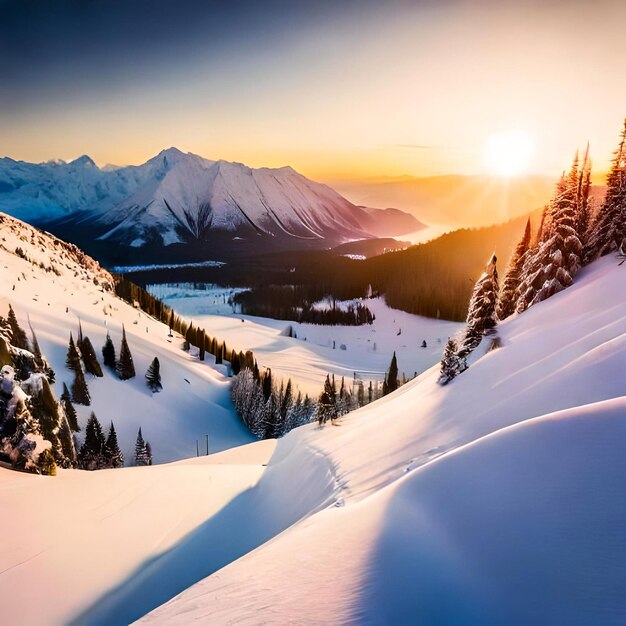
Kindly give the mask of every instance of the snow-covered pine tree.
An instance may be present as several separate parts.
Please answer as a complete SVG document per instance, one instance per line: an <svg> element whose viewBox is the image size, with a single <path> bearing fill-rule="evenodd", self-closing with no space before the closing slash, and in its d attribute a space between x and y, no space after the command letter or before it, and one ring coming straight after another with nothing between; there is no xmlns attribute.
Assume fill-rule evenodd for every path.
<svg viewBox="0 0 626 626"><path fill-rule="evenodd" d="M80 356L76 346L71 332L70 336L66 358L66 366L68 369L76 371L76 370L81 369L80 360Z"/></svg>
<svg viewBox="0 0 626 626"><path fill-rule="evenodd" d="M95 377L103 377L103 373L92 344L88 336L83 336L81 341L80 348L81 354L85 369L85 371Z"/></svg>
<svg viewBox="0 0 626 626"><path fill-rule="evenodd" d="M499 289L496 263L498 258L493 254L484 272L475 285L469 304L466 326L464 338L458 352L460 357L464 358L476 348L484 335L491 331L496 325L496 307Z"/></svg>
<svg viewBox="0 0 626 626"><path fill-rule="evenodd" d="M518 295L518 289L524 264L529 250L531 237L531 226L529 218L526 224L525 231L512 256L505 275L500 292L496 312L497 320L504 320L515 312Z"/></svg>
<svg viewBox="0 0 626 626"><path fill-rule="evenodd" d="M593 224L588 240L586 251L586 261L590 262L609 253L619 250L626 237L626 120L625 120L618 148L615 153L607 179L607 188L604 201Z"/></svg>
<svg viewBox="0 0 626 626"><path fill-rule="evenodd" d="M126 337L125 328L123 327L122 337L119 355L119 359L116 365L116 370L118 375L121 380L128 380L136 376L132 355L129 348Z"/></svg>
<svg viewBox="0 0 626 626"><path fill-rule="evenodd" d="M160 365L159 361L156 356L151 363L147 371L145 376L147 385L153 393L159 392L163 389L162 385L160 371Z"/></svg>
<svg viewBox="0 0 626 626"><path fill-rule="evenodd" d="M324 383L324 387L319 397L317 409L318 422L320 426L329 421L334 421L338 416L335 389L328 374Z"/></svg>
<svg viewBox="0 0 626 626"><path fill-rule="evenodd" d="M80 427L78 424L76 411L72 403L70 393L65 383L63 383L63 391L60 397L61 403L65 413L71 432L80 432Z"/></svg>
<svg viewBox="0 0 626 626"><path fill-rule="evenodd" d="M116 369L116 355L114 345L112 341L109 333L107 332L105 343L102 349L102 352L104 365L114 370Z"/></svg>
<svg viewBox="0 0 626 626"><path fill-rule="evenodd" d="M273 388L272 373L269 367L265 372L262 378L262 383L261 385L265 402L267 402L272 394Z"/></svg>
<svg viewBox="0 0 626 626"><path fill-rule="evenodd" d="M441 362L440 373L438 380L439 385L445 385L447 384L467 367L464 359L457 354L457 344L455 340L451 338L449 338L446 344Z"/></svg>
<svg viewBox="0 0 626 626"><path fill-rule="evenodd" d="M281 428L279 406L279 401L275 390L273 389L268 399L263 407L261 421L263 432L262 438L275 438L279 436L279 432Z"/></svg>
<svg viewBox="0 0 626 626"><path fill-rule="evenodd" d="M108 467L115 468L124 467L124 457L119 447L116 431L113 422L111 421L109 430L104 447L104 453Z"/></svg>
<svg viewBox="0 0 626 626"><path fill-rule="evenodd" d="M75 467L77 460L77 454L74 439L66 416L64 412L63 405L60 405L61 419L58 435L64 459L63 463L63 467Z"/></svg>
<svg viewBox="0 0 626 626"><path fill-rule="evenodd" d="M288 431L289 427L288 421L293 405L293 388L291 379L288 379L287 385L280 396L280 402L278 414L279 418L277 426L274 437L281 437Z"/></svg>
<svg viewBox="0 0 626 626"><path fill-rule="evenodd" d="M557 186L556 195L552 202L551 220L548 235L528 256L523 268L519 288L519 295L516 309L519 313L536 303L546 299L571 285L575 275L581 267L582 245L577 233L577 225L578 213L577 209L578 163L576 158L568 176L563 176Z"/></svg>
<svg viewBox="0 0 626 626"><path fill-rule="evenodd" d="M152 448L150 442L146 441L145 446L145 450L147 465L150 466L153 464Z"/></svg>
<svg viewBox="0 0 626 626"><path fill-rule="evenodd" d="M56 462L62 463L64 459L58 435L60 424L60 413L58 404L46 377L41 375L34 375L28 380L32 382L29 389L31 395L30 406L30 411L34 418L38 421L41 434L51 445L51 451Z"/></svg>
<svg viewBox="0 0 626 626"><path fill-rule="evenodd" d="M71 398L74 403L86 406L89 406L91 402L89 391L80 362L79 362L76 370L74 380L71 387Z"/></svg>
<svg viewBox="0 0 626 626"><path fill-rule="evenodd" d="M105 437L101 425L94 412L91 412L85 430L85 439L79 453L79 466L83 469L92 471L105 468L107 464L105 453Z"/></svg>
<svg viewBox="0 0 626 626"><path fill-rule="evenodd" d="M146 452L146 445L142 435L142 431L139 427L135 448L135 466L144 466L148 465L148 460Z"/></svg>
<svg viewBox="0 0 626 626"><path fill-rule="evenodd" d="M14 347L26 350L30 350L30 348L27 336L25 332L18 323L15 313L11 305L9 305L7 320L11 331L11 335L10 342Z"/></svg>
<svg viewBox="0 0 626 626"><path fill-rule="evenodd" d="M398 368L396 354L394 350L394 352L390 364L388 372L386 374L385 379L383 385L383 396L391 393L397 389L399 384L398 377Z"/></svg>

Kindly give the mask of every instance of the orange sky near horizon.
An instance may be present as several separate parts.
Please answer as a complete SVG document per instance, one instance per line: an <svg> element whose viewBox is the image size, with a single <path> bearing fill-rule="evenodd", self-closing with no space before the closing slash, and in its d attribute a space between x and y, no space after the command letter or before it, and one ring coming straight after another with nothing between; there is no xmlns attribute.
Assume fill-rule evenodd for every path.
<svg viewBox="0 0 626 626"><path fill-rule="evenodd" d="M294 35L263 46L256 54L234 52L218 64L210 57L185 58L102 89L76 83L76 90L61 97L43 97L22 107L7 107L0 115L1 155L37 162L55 158L69 160L86 152L99 164L139 164L171 145L209 158L244 162L252 167L290 165L310 178L326 181L400 175L490 174L484 163L485 142L496 133L518 128L532 137L535 148L527 173L556 176L568 167L574 152L589 140L597 178L606 170L626 113L626 82L623 78L625 3L609 2L592 5L574 1L565 9L563 2L464 2L404 4L402 11L382 10L302 27Z"/></svg>

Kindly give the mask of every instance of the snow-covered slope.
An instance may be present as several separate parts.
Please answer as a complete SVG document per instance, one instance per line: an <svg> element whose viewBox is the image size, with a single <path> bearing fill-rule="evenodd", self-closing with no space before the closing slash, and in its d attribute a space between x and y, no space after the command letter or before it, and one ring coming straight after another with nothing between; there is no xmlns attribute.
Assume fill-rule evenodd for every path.
<svg viewBox="0 0 626 626"><path fill-rule="evenodd" d="M278 442L276 460L303 445L317 450L334 465L338 485L335 496L338 505L306 520L267 545L214 574L145 618L148 623L187 623L209 619L216 623L283 623L468 623L472 624L581 623L619 624L626 617L626 601L619 590L626 584L626 544L625 505L621 495L626 478L623 450L626 445L626 310L623 297L626 274L611 257L585 268L574 286L501 325L502 348L485 354L446 388L436 385L436 368L382 400L346 417L339 428L301 428Z"/></svg>
<svg viewBox="0 0 626 626"><path fill-rule="evenodd" d="M125 458L131 459L138 428L142 427L143 433L153 446L155 462L167 462L195 455L196 439L206 444L205 435L209 435L211 451L221 450L254 440L231 409L229 383L222 366L212 367L212 359L202 364L181 349L182 339L168 337L169 329L116 297L112 291L113 279L100 265L77 248L13 218L0 214L0 315L6 316L8 305L12 305L21 324L27 331L29 318L42 350L56 373L55 392L59 397L64 381L69 388L74 377L64 364L70 332L76 337L79 319L100 360L101 350L108 331L118 351L124 324L138 377L128 381L121 381L105 367L103 378L87 378L92 401L91 407L77 406L80 424L84 425L92 409L106 428L113 419ZM154 396L146 386L144 374L155 355L160 359L164 390Z"/></svg>
<svg viewBox="0 0 626 626"><path fill-rule="evenodd" d="M0 210L41 224L60 218L80 229L99 234L101 239L135 247L156 243L169 244L188 241L206 241L215 231L245 238L257 235L313 241L327 240L338 242L381 235L398 235L419 230L420 224L414 217L400 211L369 209L355 206L329 187L309 180L289 167L252 169L242 164L223 161L210 161L196 155L169 148L141 166L99 169L88 156L69 163L47 163L37 165L0 158Z"/></svg>
<svg viewBox="0 0 626 626"><path fill-rule="evenodd" d="M0 470L0 509L11 513L0 517L0 605L7 624L125 624L144 615L146 622L170 624L209 623L317 624L322 623L621 624L625 618L626 507L622 495L626 477L626 377L626 270L608 256L581 271L574 286L500 325L502 348L488 352L479 348L470 369L444 388L436 384L436 367L391 395L343 418L337 426L304 426L276 442L256 443L210 457L154 467L87 472L64 470L54 479ZM60 276L35 267L7 250L1 251L3 267L18 278L15 291L3 281L1 297L30 312L36 331L46 324L47 350L63 357L67 331L63 289L68 281L91 335L103 325L102 306L111 296L73 273L81 271L73 265ZM208 406L207 424L213 419L215 387L224 383L212 367L190 362L151 325L145 334L145 318L132 325L136 310L121 307L134 351L163 350L163 358L188 370L193 389L208 389L195 407ZM169 415L155 413L156 399L132 395L122 386L127 418L165 422ZM189 388L177 378L163 381L178 397L167 409L179 432L188 424L189 412L177 404ZM27 255L38 255L37 236L28 231L19 241ZM18 243L3 225L2 242L10 251ZM284 354L286 363L298 367L298 353ZM52 262L54 252L42 258L44 266ZM206 387L196 387L197 377L206 381Z"/></svg>

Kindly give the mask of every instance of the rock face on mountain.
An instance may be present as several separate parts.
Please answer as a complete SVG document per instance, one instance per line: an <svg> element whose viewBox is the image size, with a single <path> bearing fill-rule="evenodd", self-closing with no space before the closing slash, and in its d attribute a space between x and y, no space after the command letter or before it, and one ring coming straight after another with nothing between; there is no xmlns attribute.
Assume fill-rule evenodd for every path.
<svg viewBox="0 0 626 626"><path fill-rule="evenodd" d="M140 166L98 168L89 157L84 156L69 163L57 162L30 164L6 158L0 160L0 210L51 229L61 229L66 237L70 228L80 234L79 239L88 238L132 248L190 243L237 241L266 240L289 241L295 247L302 245L323 247L356 239L400 235L419 230L422 226L414 217L400 211L373 209L355 206L328 186L307 179L290 167L254 169L239 163L209 160L171 147Z"/></svg>

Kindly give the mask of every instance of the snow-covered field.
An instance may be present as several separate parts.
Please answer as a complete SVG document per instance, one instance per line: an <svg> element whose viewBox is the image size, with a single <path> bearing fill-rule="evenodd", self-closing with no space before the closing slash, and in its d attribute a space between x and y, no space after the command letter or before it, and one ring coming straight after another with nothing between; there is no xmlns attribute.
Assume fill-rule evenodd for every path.
<svg viewBox="0 0 626 626"><path fill-rule="evenodd" d="M397 354L400 377L404 373L409 378L424 371L440 361L446 340L460 328L461 324L417 316L388 307L382 298L367 299L363 301L377 318L372 325L354 326L325 326L276 320L233 313L231 308L227 303L231 290L219 288L214 291L195 289L190 285L186 289L153 285L148 289L186 317L205 329L209 335L225 339L229 347L239 350L252 349L260 365L271 368L273 373L285 378L291 377L303 392L319 395L326 374L333 373L338 377L345 376L347 381L351 381L356 373L363 380L382 380L391 360L393 352ZM285 330L290 326L297 337L285 336ZM426 348L421 347L423 339L428 343Z"/></svg>
<svg viewBox="0 0 626 626"><path fill-rule="evenodd" d="M489 353L479 347L470 369L444 388L436 384L436 366L392 394L343 418L337 426L298 428L277 442L256 443L203 458L165 465L94 472L61 471L57 477L39 477L0 469L0 511L0 551L0 604L6 624L125 624L142 616L145 623L276 624L622 624L626 622L626 502L623 497L626 480L626 269L609 256L582 270L574 286L499 326L502 347ZM314 327L293 325L300 340L279 335L285 325L221 316L214 319L230 336L206 325L207 331L254 349L263 365L296 369L300 362L304 382L324 367L349 366L378 369L379 350L368 352L366 336L348 334L368 327L340 328L347 351L315 343ZM2 297L29 312L44 349L64 355L67 315L58 300L68 297L50 273L33 273L25 262L0 250L2 266L15 277L24 272L28 284L2 285ZM206 396L194 398L194 407L213 406L224 379L209 366L191 361L148 323L132 325L136 310L123 308L132 350L149 355L158 349L175 365L206 382ZM132 420L173 421L181 432L190 417L176 405L190 388L173 378L168 385L179 394L166 413L151 412L155 399L142 400L142 380L128 387L110 384L109 395L125 395L126 412ZM103 322L96 312L110 297L82 284L72 292L92 336ZM392 319L377 338L380 345L417 332L431 344L422 326L398 333ZM335 338L320 327L319 343ZM443 323L431 322L435 340Z"/></svg>

